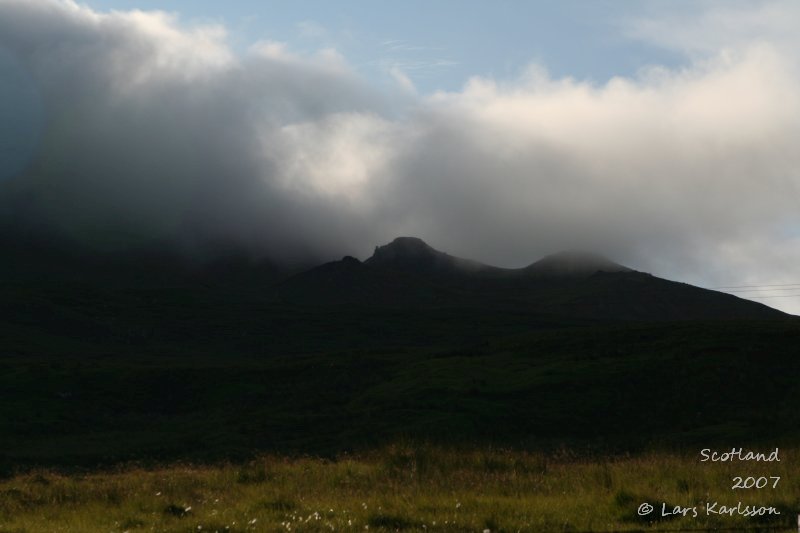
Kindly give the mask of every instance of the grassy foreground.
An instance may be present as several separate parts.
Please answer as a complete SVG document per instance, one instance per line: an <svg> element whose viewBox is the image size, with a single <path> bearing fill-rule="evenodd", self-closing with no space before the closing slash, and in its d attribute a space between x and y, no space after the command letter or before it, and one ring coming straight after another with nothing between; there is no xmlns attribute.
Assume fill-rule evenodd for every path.
<svg viewBox="0 0 800 533"><path fill-rule="evenodd" d="M61 474L51 471L33 471L0 481L0 532L243 531L513 531L592 531L681 530L703 528L768 528L772 531L792 531L800 505L800 488L794 450L781 450L781 463L699 463L699 455L654 454L584 459L564 453L548 455L499 450L455 450L429 446L396 445L355 457L345 456L335 459L264 457L248 463L210 466L176 465L157 468L128 467L117 471L85 474ZM720 505L767 505L782 513L778 516L751 517L719 515L706 516L704 503L718 500ZM733 476L781 476L777 488L731 490ZM699 517L660 517L662 501L669 506L699 506ZM655 505L654 513L643 520L636 511L644 501Z"/></svg>

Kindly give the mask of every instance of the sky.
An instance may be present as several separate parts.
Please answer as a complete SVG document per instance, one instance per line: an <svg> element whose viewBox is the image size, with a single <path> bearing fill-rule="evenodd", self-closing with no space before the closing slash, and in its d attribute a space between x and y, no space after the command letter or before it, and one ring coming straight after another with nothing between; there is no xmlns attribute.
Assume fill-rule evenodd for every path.
<svg viewBox="0 0 800 533"><path fill-rule="evenodd" d="M559 249L590 247L636 269L707 287L742 286L740 294L800 314L800 134L799 5L794 1L583 2L475 1L400 2L92 0L0 0L0 219L6 224L53 232L83 246L110 249L164 242L197 257L235 248L278 261L368 256L373 247L400 235L417 235L441 250L502 266L522 266Z"/></svg>
<svg viewBox="0 0 800 533"><path fill-rule="evenodd" d="M553 75L604 81L613 76L633 74L644 65L652 63L675 65L682 59L676 53L643 41L623 38L619 31L626 18L643 15L647 9L644 5L603 0L547 2L504 1L492 2L474 0L381 2L359 0L323 1L235 1L231 2L172 0L92 0L89 5L101 10L124 9L157 9L180 14L187 23L223 25L229 29L231 46L240 52L263 39L290 43L292 50L310 53L322 48L334 48L346 57L350 64L377 84L393 82L392 73L399 71L406 75L421 92L459 90L470 76L514 77L532 61L547 64Z"/></svg>

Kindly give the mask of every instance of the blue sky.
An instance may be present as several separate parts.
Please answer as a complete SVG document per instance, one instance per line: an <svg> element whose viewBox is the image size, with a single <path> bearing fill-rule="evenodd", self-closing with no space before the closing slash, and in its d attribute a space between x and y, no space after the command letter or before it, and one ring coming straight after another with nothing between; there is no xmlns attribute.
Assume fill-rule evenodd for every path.
<svg viewBox="0 0 800 533"><path fill-rule="evenodd" d="M545 66L553 77L572 77L601 84L614 76L631 76L644 66L656 64L673 67L685 59L681 55L628 37L624 29L626 22L644 15L647 9L644 3L609 1L482 1L472 0L381 2L358 0L327 1L315 0L300 1L280 0L266 2L247 0L221 2L204 0L89 0L86 4L97 10L155 9L175 13L187 24L223 24L228 30L230 44L240 52L259 40L282 41L295 51L311 53L322 48L334 48L363 75L378 82L387 80L392 67L399 68L423 94L441 90L452 91L461 88L468 78L476 75L500 79L516 77L528 64L535 63Z"/></svg>

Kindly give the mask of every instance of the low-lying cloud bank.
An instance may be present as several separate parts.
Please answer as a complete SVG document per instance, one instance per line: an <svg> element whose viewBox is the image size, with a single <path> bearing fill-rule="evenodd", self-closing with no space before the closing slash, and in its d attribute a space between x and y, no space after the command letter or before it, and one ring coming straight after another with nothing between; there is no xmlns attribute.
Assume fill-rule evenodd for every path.
<svg viewBox="0 0 800 533"><path fill-rule="evenodd" d="M13 60L17 86L29 87L43 118L37 142L22 171L0 184L0 216L14 224L56 229L78 243L101 248L167 242L191 254L210 253L222 245L281 260L369 253L371 247L399 235L416 235L449 252L507 266L520 266L558 248L590 246L639 268L665 276L712 284L800 282L795 270L800 259L800 76L794 47L784 31L785 17L800 17L791 3L758 5L760 26L725 42L726 25L751 8L707 10L705 27L666 38L657 18L629 23L628 34L688 52L691 59L683 69L648 68L635 78L615 78L601 85L570 79L554 79L535 64L511 82L474 77L460 91L418 97L399 84L396 95L377 90L332 49L301 57L280 43L258 42L243 58L230 51L223 27L184 27L176 17L158 12L97 12L67 0L0 0L0 48ZM15 136L12 128L0 126L0 136Z"/></svg>

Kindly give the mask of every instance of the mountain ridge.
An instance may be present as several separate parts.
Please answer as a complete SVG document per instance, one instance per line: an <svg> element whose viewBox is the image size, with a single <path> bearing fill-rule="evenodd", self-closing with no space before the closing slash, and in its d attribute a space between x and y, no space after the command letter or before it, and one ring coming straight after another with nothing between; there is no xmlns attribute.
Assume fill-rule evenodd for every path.
<svg viewBox="0 0 800 533"><path fill-rule="evenodd" d="M372 256L363 262L351 257L321 265L291 277L275 287L275 293L281 301L315 305L354 305L372 307L466 307L492 309L517 309L555 315L596 319L651 320L784 318L786 314L763 304L742 299L735 296L656 277L616 263L599 254L573 250L551 254L522 268L512 269L502 268L454 256L438 250L417 237L398 237L388 244L376 247Z"/></svg>
<svg viewBox="0 0 800 533"><path fill-rule="evenodd" d="M473 260L450 255L434 248L418 237L397 237L391 243L381 246L376 246L375 251L371 257L364 261L365 265L381 268L391 268L401 270L423 270L443 274L472 273L487 272L498 273L511 270L489 265Z"/></svg>

